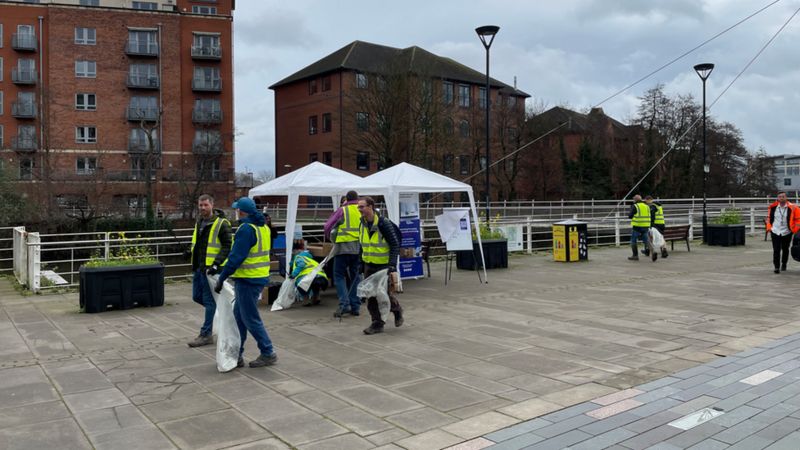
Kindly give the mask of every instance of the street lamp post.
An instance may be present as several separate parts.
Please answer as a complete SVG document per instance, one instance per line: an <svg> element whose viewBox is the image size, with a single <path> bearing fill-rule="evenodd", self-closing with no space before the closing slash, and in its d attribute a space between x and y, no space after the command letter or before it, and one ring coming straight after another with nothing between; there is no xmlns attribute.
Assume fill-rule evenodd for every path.
<svg viewBox="0 0 800 450"><path fill-rule="evenodd" d="M499 26L489 25L479 27L475 30L479 37L486 51L486 75L485 98L485 159L485 216L487 228L489 225L490 221L490 98L489 51L495 36L499 30Z"/></svg>
<svg viewBox="0 0 800 450"><path fill-rule="evenodd" d="M703 90L703 131L702 160L703 176L702 180L703 198L703 214L702 218L703 232L703 243L708 243L706 199L706 184L708 175L710 168L707 158L706 118L706 81L714 68L714 64L710 63L702 63L694 66L694 69L702 80Z"/></svg>

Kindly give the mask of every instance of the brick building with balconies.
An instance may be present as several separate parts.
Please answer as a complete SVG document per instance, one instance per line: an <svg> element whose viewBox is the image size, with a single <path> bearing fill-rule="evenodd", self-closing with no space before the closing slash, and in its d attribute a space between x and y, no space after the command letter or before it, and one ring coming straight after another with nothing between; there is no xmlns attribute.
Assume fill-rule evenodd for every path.
<svg viewBox="0 0 800 450"><path fill-rule="evenodd" d="M405 161L472 183L483 199L484 177L475 175L485 166L485 111L487 98L485 75L448 58L439 56L418 47L402 49L356 41L270 86L275 93L276 175L280 176L315 160L363 176L390 165ZM506 84L491 78L489 94L492 136L490 149L492 162L514 150L524 122L525 100L530 95ZM492 168L493 198L503 198L511 192L503 173L513 163ZM442 199L452 198L448 192Z"/></svg>
<svg viewBox="0 0 800 450"><path fill-rule="evenodd" d="M197 194L208 191L225 202L232 200L235 190L233 131L232 23L234 0L170 0L148 1L107 0L68 0L29 2L0 0L0 162L7 178L18 180L20 191L36 200L41 205L89 205L100 210L141 211L148 190L152 188L153 201L164 213L191 207Z"/></svg>

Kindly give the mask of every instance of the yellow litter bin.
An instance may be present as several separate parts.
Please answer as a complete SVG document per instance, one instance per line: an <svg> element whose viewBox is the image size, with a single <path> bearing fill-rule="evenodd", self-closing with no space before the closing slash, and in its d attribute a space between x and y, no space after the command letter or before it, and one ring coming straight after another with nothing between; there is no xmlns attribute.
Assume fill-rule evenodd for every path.
<svg viewBox="0 0 800 450"><path fill-rule="evenodd" d="M567 220L554 224L552 229L553 239L553 253L555 261L566 262L571 262L589 259L588 258L587 223L571 220Z"/></svg>

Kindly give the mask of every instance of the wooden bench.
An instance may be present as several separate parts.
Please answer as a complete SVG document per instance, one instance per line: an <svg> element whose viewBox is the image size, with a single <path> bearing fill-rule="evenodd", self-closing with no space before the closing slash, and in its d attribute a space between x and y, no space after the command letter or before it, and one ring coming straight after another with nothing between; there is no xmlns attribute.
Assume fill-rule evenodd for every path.
<svg viewBox="0 0 800 450"><path fill-rule="evenodd" d="M671 249L674 250L674 241L685 241L687 246L687 251L690 251L689 235L690 225L677 225L675 226L666 226L663 235L665 241L671 243Z"/></svg>

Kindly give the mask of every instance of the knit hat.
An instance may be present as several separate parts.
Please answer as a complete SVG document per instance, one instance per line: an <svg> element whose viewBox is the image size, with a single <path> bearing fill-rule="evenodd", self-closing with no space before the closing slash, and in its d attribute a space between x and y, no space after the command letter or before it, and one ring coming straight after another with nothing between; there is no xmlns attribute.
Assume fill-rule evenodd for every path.
<svg viewBox="0 0 800 450"><path fill-rule="evenodd" d="M257 213L256 204L251 198L247 197L243 197L233 203L231 207L235 209L238 209L243 212L251 215Z"/></svg>

